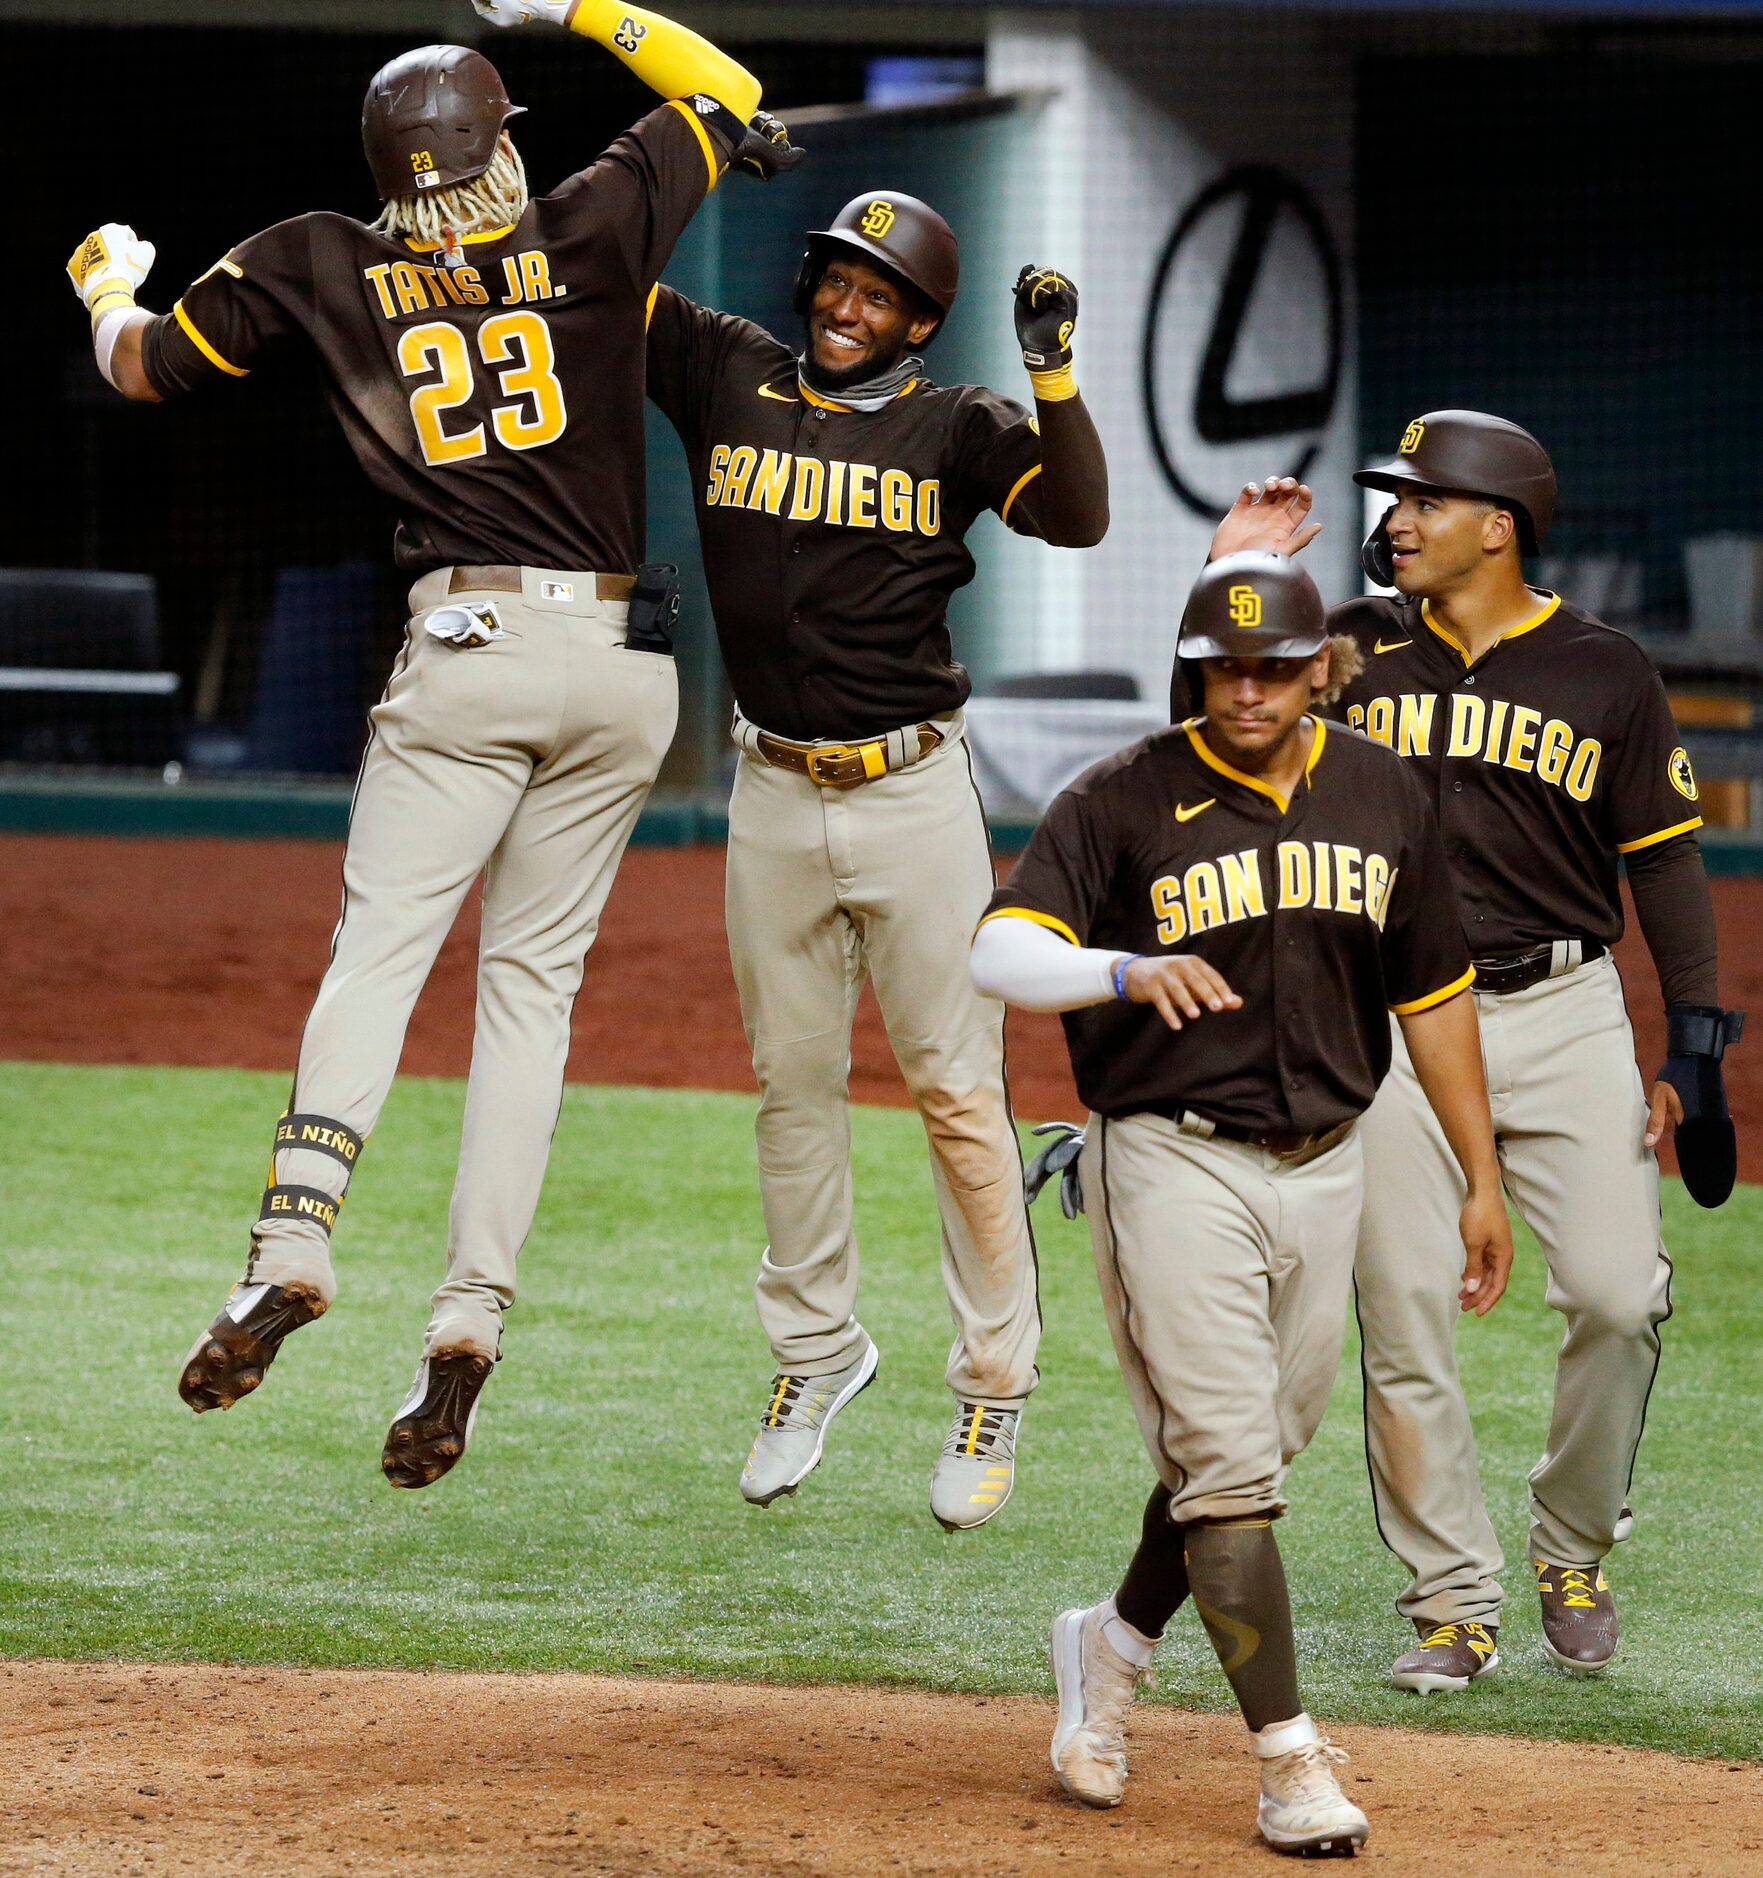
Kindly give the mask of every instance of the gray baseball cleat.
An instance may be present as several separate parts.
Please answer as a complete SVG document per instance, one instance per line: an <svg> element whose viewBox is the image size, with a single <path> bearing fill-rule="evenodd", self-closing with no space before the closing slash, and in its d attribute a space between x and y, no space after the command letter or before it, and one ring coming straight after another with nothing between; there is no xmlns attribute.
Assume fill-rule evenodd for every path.
<svg viewBox="0 0 1763 1878"><path fill-rule="evenodd" d="M791 1495L820 1461L828 1425L834 1416L875 1378L879 1363L879 1349L866 1333L864 1345L854 1362L830 1374L810 1377L780 1373L774 1377L756 1438L740 1478L741 1493L752 1504L764 1507L782 1495Z"/></svg>
<svg viewBox="0 0 1763 1878"><path fill-rule="evenodd" d="M1141 1681L1149 1681L1149 1673L1126 1660L1110 1645L1103 1631L1105 1603L1066 1611L1053 1620L1050 1642L1058 1702L1057 1721L1050 1748L1051 1763L1064 1790L1091 1807L1110 1808L1121 1804L1128 1776L1125 1742L1126 1724Z"/></svg>
<svg viewBox="0 0 1763 1878"><path fill-rule="evenodd" d="M1013 1490L1016 1441L1021 1409L988 1407L964 1402L959 1405L933 1474L930 1493L932 1514L947 1532L979 1527L1001 1510Z"/></svg>
<svg viewBox="0 0 1763 1878"><path fill-rule="evenodd" d="M422 1358L413 1387L393 1419L382 1452L382 1470L393 1487L416 1489L435 1483L463 1457L480 1405L478 1397L498 1358L464 1345L431 1351Z"/></svg>
<svg viewBox="0 0 1763 1878"><path fill-rule="evenodd" d="M229 1407L259 1386L283 1341L294 1330L312 1322L326 1310L329 1302L314 1288L303 1285L285 1287L251 1280L248 1276L234 1286L216 1317L195 1343L181 1368L178 1386L181 1397L197 1414Z"/></svg>

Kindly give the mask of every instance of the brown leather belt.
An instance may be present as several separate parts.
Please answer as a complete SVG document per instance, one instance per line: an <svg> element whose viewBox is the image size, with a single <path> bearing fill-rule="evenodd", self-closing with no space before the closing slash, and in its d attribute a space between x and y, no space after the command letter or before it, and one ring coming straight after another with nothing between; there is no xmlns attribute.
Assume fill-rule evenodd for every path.
<svg viewBox="0 0 1763 1878"><path fill-rule="evenodd" d="M1476 973L1475 986L1476 991L1506 994L1522 991L1542 982L1553 974L1555 942L1544 942L1538 946L1517 951L1478 956L1473 959ZM1584 964L1604 956L1608 949L1600 942L1582 940L1579 963Z"/></svg>
<svg viewBox="0 0 1763 1878"><path fill-rule="evenodd" d="M1322 1133L1302 1134L1288 1130L1260 1130L1219 1122L1211 1122L1209 1129L1187 1124L1207 1122L1182 1103L1147 1104L1147 1111L1174 1122L1191 1138L1224 1140L1251 1147L1283 1159L1314 1158L1334 1147L1351 1131L1357 1118L1351 1118Z"/></svg>
<svg viewBox="0 0 1763 1878"><path fill-rule="evenodd" d="M845 789L858 786L889 772L886 737L849 742L800 743L758 730L755 743L759 754L770 764L804 774L821 787ZM943 733L929 722L916 725L920 761L943 742Z"/></svg>
<svg viewBox="0 0 1763 1878"><path fill-rule="evenodd" d="M452 569L448 590L452 594L469 591L521 592L522 588L522 568L516 565L459 565ZM635 576L599 573L592 576L596 598L603 601L629 600L635 586Z"/></svg>

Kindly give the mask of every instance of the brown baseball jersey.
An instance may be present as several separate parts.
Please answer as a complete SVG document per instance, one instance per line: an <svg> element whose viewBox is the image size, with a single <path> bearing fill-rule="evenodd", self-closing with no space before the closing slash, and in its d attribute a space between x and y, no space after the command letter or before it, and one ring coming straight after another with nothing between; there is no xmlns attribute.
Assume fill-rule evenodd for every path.
<svg viewBox="0 0 1763 1878"><path fill-rule="evenodd" d="M966 671L954 658L945 616L949 599L976 571L963 537L981 512L992 508L1017 532L1039 535L1036 486L1042 456L1037 426L1025 409L985 389L912 380L880 410L858 410L799 383L796 353L753 323L704 308L665 287L656 296L649 328L649 393L682 437L693 481L707 580L725 665L740 709L756 725L791 739L849 739L876 735L960 707L971 691Z"/></svg>
<svg viewBox="0 0 1763 1878"><path fill-rule="evenodd" d="M1307 771L1291 800L1215 755L1197 718L1151 736L1091 768L1056 800L984 916L1033 919L1075 944L1138 954L1185 953L1205 959L1244 1001L1239 1011L1211 1012L1173 1033L1152 1006L1119 1001L1067 1012L1063 1019L1080 1097L1103 1116L1190 1110L1216 1123L1242 1128L1320 1134L1368 1108L1391 1062L1389 1014L1421 1011L1466 989L1475 976L1452 901L1444 852L1423 794L1403 764L1362 737L1316 721Z"/></svg>
<svg viewBox="0 0 1763 1878"><path fill-rule="evenodd" d="M1617 859L1700 827L1696 784L1658 674L1634 641L1554 596L1472 663L1464 647L1435 621L1426 601L1369 596L1333 609L1331 627L1357 637L1366 665L1335 708L1349 725L1404 757L1435 803L1470 947L1477 956L1573 937L1613 944L1623 930Z"/></svg>
<svg viewBox="0 0 1763 1878"><path fill-rule="evenodd" d="M727 153L689 106L671 103L658 108L553 194L532 201L512 227L463 237L467 265L446 267L433 249L333 213L313 213L276 225L233 249L145 331L142 366L162 397L248 372L275 342L300 335L317 351L332 403L366 475L398 504L397 565L413 574L466 562L630 573L644 557L643 343L645 302L678 237L714 183Z"/></svg>

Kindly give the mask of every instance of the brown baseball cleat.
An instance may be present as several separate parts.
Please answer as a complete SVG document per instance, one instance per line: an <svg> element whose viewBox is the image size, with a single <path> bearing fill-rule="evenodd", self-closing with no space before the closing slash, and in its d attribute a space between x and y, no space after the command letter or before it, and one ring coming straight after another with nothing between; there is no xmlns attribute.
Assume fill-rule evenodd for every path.
<svg viewBox="0 0 1763 1878"><path fill-rule="evenodd" d="M198 1414L217 1408L224 1410L257 1388L286 1336L324 1313L329 1303L317 1291L305 1286L283 1287L243 1280L234 1287L218 1315L197 1340L181 1370L178 1386L180 1396Z"/></svg>
<svg viewBox="0 0 1763 1878"><path fill-rule="evenodd" d="M1465 1690L1471 1681L1498 1668L1500 1659L1496 1644L1497 1628L1477 1623L1434 1624L1416 1619L1419 1647L1398 1658L1391 1670L1391 1681L1399 1688L1424 1693Z"/></svg>
<svg viewBox="0 0 1763 1878"><path fill-rule="evenodd" d="M1619 1626L1613 1598L1601 1567L1574 1568L1555 1565L1541 1559L1535 1559L1542 1618L1544 1647L1551 1660L1575 1677L1588 1677L1604 1669L1617 1653Z"/></svg>
<svg viewBox="0 0 1763 1878"><path fill-rule="evenodd" d="M473 1347L438 1349L423 1358L411 1391L391 1424L382 1454L382 1468L391 1486L414 1489L432 1484L453 1468L464 1453L476 1416L479 1394L498 1359Z"/></svg>

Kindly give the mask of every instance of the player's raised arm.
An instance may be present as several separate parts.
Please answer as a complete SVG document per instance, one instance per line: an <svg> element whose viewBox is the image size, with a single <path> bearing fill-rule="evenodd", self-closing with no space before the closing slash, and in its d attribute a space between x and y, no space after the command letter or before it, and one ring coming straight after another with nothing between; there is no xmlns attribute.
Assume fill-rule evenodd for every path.
<svg viewBox="0 0 1763 1878"><path fill-rule="evenodd" d="M1108 473L1104 448L1074 379L1072 342L1078 313L1079 293L1070 278L1054 269L1029 265L1022 269L1015 284L1015 327L1034 391L1042 448L1041 474L1020 499L1046 541L1055 546L1088 547L1102 541L1109 524Z"/></svg>
<svg viewBox="0 0 1763 1878"><path fill-rule="evenodd" d="M511 27L541 22L562 26L609 49L640 80L668 101L694 99L696 110L723 131L733 151L732 164L766 180L800 161L802 153L790 144L787 132L775 117L758 111L761 83L737 61L697 33L650 9L619 4L614 0L472 0L478 15L496 26Z"/></svg>

